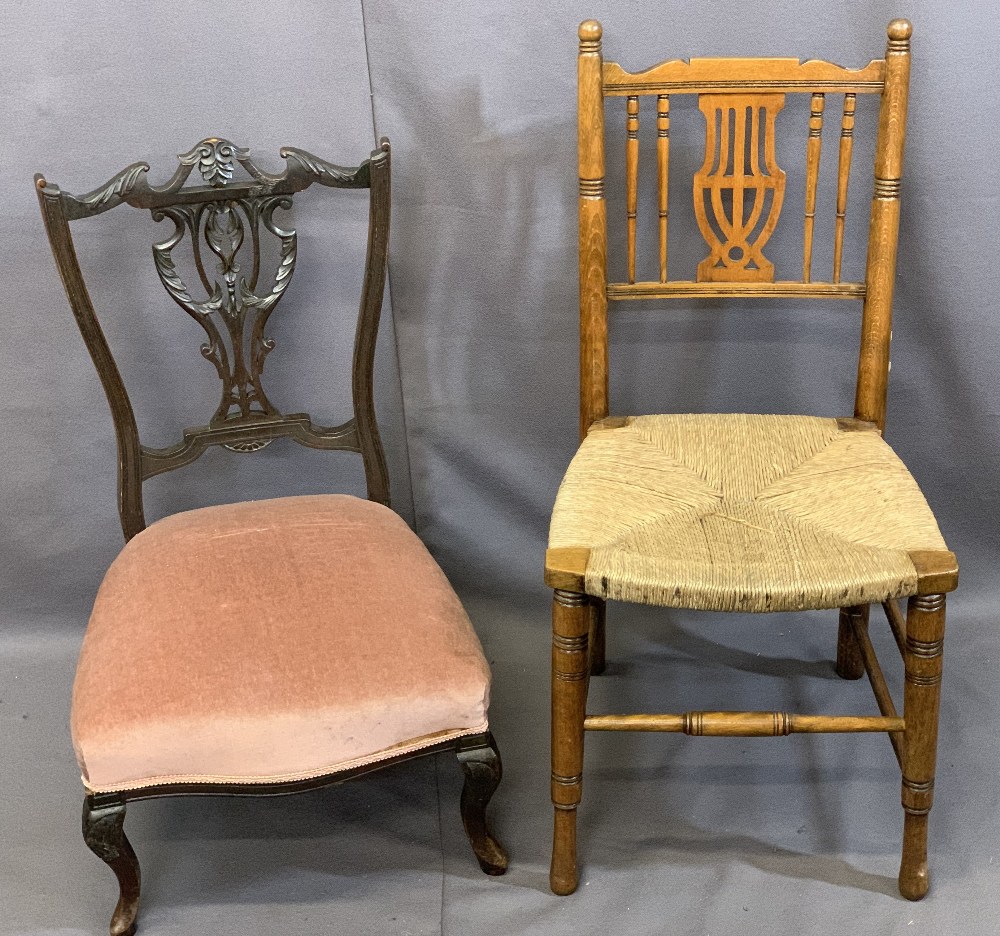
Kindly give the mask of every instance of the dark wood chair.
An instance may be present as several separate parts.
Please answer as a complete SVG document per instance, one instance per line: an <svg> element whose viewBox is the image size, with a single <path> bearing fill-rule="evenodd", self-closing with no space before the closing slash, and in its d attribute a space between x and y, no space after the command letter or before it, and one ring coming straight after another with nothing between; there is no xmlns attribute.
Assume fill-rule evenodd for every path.
<svg viewBox="0 0 1000 936"><path fill-rule="evenodd" d="M667 62L635 74L602 59L600 23L587 20L579 29L580 446L560 487L553 514L544 578L554 591L552 694L552 798L556 810L550 887L562 895L577 888L576 815L581 798L585 731L679 731L690 735L771 736L800 732L887 732L901 765L904 838L898 888L906 898L919 899L928 891L927 826L933 795L946 594L957 586L958 568L916 483L883 439L910 57L911 24L897 19L889 24L887 56L855 71L825 62L788 59L697 59ZM863 303L855 407L851 418L719 414L609 417L607 300L720 298L852 299ZM841 608L836 670L844 679L869 675L881 715L869 717L803 715L780 712L688 712L684 714L586 714L589 675L603 670L606 599L690 609L753 612ZM695 94L706 123L705 162L693 179L694 215L708 248L692 279L670 279L667 266L669 127L671 97ZM775 140L775 117L791 93L810 95L811 113L797 143L806 152L802 263L792 279L779 279L764 249L780 218L786 182ZM851 283L841 276L857 95L880 96L865 280ZM608 282L605 191L605 104L608 97L625 97L626 282ZM653 279L636 279L636 242L640 99L655 98L659 268ZM835 210L826 215L834 240L830 278L813 277L813 249L824 105L834 94L840 107ZM906 666L903 714L897 713L868 633L869 606L881 603ZM907 599L905 620L896 601Z"/></svg>
<svg viewBox="0 0 1000 936"><path fill-rule="evenodd" d="M38 175L36 185L48 236L72 308L112 409L118 449L118 504L126 545L102 582L82 647L73 693L72 734L85 788L83 831L86 843L116 874L121 890L110 933L134 933L140 886L139 864L123 830L127 802L178 795L277 795L318 788L419 756L452 750L466 773L460 812L472 846L486 874L503 874L508 859L487 828L485 809L501 778L501 760L487 723L490 671L464 609L429 552L389 505L389 484L373 403L373 360L384 285L390 206L390 152L387 140L357 168L339 167L298 149L284 148L285 170L276 176L259 169L246 149L212 137L182 155L174 176L162 187L148 184L146 163L135 163L86 196L72 196ZM93 309L71 238L70 222L108 212L124 204L150 210L154 221L169 223L169 235L152 246L156 271L169 294L208 334L201 350L222 381L221 400L207 425L187 429L178 445L161 449L142 446L127 391ZM331 188L370 188L368 248L353 355L353 417L338 427L317 426L305 413L282 414L265 393L261 371L274 343L265 334L268 318L284 294L295 269L298 235L274 216L314 183ZM211 445L250 453L282 437L312 448L361 454L369 499L338 495L299 496L210 507L178 514L145 526L142 481L192 462ZM179 275L173 252L188 237L204 298ZM279 258L270 278L261 261L261 240L275 237Z"/></svg>

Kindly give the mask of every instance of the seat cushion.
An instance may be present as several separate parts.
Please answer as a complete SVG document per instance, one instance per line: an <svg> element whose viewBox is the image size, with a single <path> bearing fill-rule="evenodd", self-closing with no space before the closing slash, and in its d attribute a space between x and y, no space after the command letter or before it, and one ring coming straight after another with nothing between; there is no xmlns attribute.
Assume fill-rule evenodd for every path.
<svg viewBox="0 0 1000 936"><path fill-rule="evenodd" d="M95 792L181 782L277 782L318 776L486 730L490 674L475 632L455 593L425 547L399 516L384 506L349 496L326 495L295 497L206 508L169 516L134 537L113 563L100 588L82 647L73 693L72 734L85 785Z"/></svg>
<svg viewBox="0 0 1000 936"><path fill-rule="evenodd" d="M551 524L549 546L587 548L586 591L594 597L706 610L773 611L837 607L871 603L916 594L917 574L909 552L947 549L932 514L914 479L877 431L857 421L797 416L711 414L637 416L622 424L596 424L582 444L559 489Z"/></svg>

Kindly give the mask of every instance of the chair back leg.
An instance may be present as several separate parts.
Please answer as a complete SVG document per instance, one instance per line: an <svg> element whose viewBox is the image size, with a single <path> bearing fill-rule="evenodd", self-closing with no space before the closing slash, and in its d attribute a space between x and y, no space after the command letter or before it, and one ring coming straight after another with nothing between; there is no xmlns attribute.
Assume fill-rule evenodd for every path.
<svg viewBox="0 0 1000 936"><path fill-rule="evenodd" d="M855 680L860 679L865 673L864 660L854 634L852 618L861 618L863 626L867 626L869 614L869 606L841 608L838 634L836 672L842 679Z"/></svg>
<svg viewBox="0 0 1000 936"><path fill-rule="evenodd" d="M607 602L601 599L591 599L593 612L593 620L590 638L590 675L601 675L606 669L606 626Z"/></svg>

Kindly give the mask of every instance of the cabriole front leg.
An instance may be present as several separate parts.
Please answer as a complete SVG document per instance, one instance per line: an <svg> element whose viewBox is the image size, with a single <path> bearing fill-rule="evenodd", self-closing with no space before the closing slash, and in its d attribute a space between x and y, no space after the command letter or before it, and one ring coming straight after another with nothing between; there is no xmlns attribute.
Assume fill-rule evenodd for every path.
<svg viewBox="0 0 1000 936"><path fill-rule="evenodd" d="M904 812L904 838L899 880L899 893L911 900L920 900L929 890L929 875L927 853L928 816L932 805L935 773L946 600L943 594L910 597L906 620L904 711L906 741L903 760L902 801Z"/></svg>
<svg viewBox="0 0 1000 936"><path fill-rule="evenodd" d="M591 624L590 600L587 595L558 589L554 592L553 609L552 681L552 756L551 794L554 807L554 830L550 885L554 893L564 895L572 893L578 885L576 834L577 807L581 799L585 716L589 669L588 640Z"/></svg>
<svg viewBox="0 0 1000 936"><path fill-rule="evenodd" d="M120 896L110 924L110 936L132 936L135 932L140 890L140 871L137 858L124 832L123 826L126 810L125 801L120 798L89 795L84 799L83 812L83 835L87 846L111 868L119 882Z"/></svg>
<svg viewBox="0 0 1000 936"><path fill-rule="evenodd" d="M508 860L504 850L491 833L486 820L486 809L502 778L502 763L499 752L491 733L460 739L457 751L457 757L465 775L465 781L461 797L461 813L465 830L481 868L487 875L501 875L507 870Z"/></svg>

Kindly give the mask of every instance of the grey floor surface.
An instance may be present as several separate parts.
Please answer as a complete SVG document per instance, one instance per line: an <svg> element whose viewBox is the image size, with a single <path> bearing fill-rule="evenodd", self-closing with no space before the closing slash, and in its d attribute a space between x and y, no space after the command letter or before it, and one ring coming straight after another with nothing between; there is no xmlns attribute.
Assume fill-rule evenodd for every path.
<svg viewBox="0 0 1000 936"><path fill-rule="evenodd" d="M550 810L547 798L548 610L546 593L511 602L465 596L495 672L492 723L505 759L505 778L492 809L495 828L511 853L511 871L500 880L481 876L462 835L457 806L461 774L449 756L413 762L351 784L278 800L169 800L134 804L127 826L144 868L140 934L306 934L491 936L495 934L759 934L991 934L1000 930L995 893L1000 883L997 720L1000 693L993 677L1000 644L987 610L953 602L946 658L937 803L932 818L933 892L919 905L903 901L894 889L901 829L897 770L886 738L863 735L736 740L617 734L589 736L581 826L582 883L577 895L557 899L547 889ZM80 791L65 724L78 637L20 635L10 628L0 642L0 790L0 934L105 934L115 892L111 875L85 848L79 834ZM682 710L689 708L756 708L857 713L875 711L867 685L840 681L832 671L835 613L760 617L714 616L615 606L610 619L608 674L591 682L592 711ZM896 694L900 670L886 627L872 629Z"/></svg>

